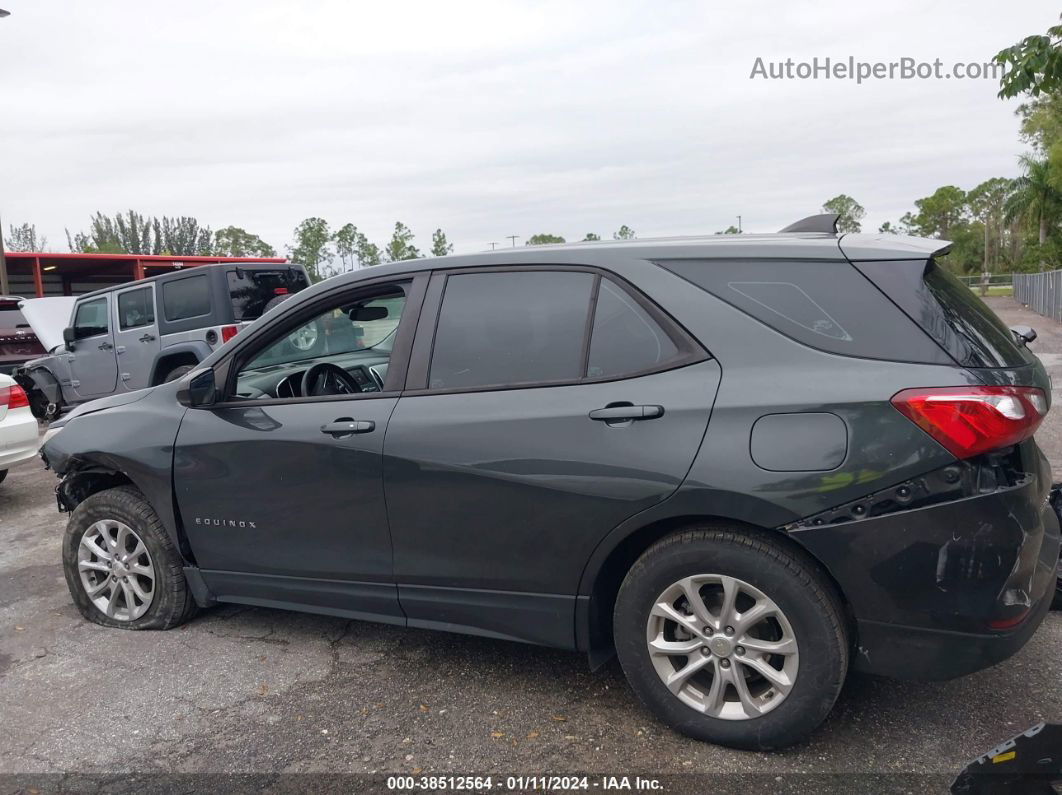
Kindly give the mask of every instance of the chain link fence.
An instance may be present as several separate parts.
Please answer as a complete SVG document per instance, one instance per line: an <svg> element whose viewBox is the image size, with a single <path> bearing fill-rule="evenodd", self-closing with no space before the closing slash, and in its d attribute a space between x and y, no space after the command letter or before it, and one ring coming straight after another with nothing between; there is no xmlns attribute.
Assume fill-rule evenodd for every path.
<svg viewBox="0 0 1062 795"><path fill-rule="evenodd" d="M1062 269L1047 272L1013 275L1014 298L1039 314L1062 322Z"/></svg>

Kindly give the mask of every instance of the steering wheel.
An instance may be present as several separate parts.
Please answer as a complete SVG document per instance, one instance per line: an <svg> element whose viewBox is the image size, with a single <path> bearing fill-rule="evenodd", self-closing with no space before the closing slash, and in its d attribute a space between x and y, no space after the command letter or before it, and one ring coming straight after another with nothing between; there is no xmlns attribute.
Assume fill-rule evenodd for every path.
<svg viewBox="0 0 1062 795"><path fill-rule="evenodd" d="M351 375L345 370L334 364L326 362L321 362L312 366L304 372L301 384L301 396L310 396L352 394L361 392L361 388Z"/></svg>

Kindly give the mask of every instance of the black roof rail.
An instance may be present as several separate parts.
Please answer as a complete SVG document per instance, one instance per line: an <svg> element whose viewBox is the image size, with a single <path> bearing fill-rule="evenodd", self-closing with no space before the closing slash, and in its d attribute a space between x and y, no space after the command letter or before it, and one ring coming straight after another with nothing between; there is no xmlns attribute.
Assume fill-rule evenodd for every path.
<svg viewBox="0 0 1062 795"><path fill-rule="evenodd" d="M780 230L780 233L796 233L809 232L835 234L837 233L837 223L840 215L836 213L825 213L806 217Z"/></svg>

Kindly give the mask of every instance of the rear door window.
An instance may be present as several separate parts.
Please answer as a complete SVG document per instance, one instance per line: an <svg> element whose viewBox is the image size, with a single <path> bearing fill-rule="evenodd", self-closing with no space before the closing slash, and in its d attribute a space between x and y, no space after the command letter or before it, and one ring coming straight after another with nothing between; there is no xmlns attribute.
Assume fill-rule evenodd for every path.
<svg viewBox="0 0 1062 795"><path fill-rule="evenodd" d="M155 318L152 286L126 291L118 294L117 301L119 324L120 329L123 330L145 326L153 325Z"/></svg>
<svg viewBox="0 0 1062 795"><path fill-rule="evenodd" d="M579 380L583 374L583 356L589 309L595 275L583 272L543 271L516 271L450 275L447 279L436 332L429 377L429 387L433 389L470 388Z"/></svg>
<svg viewBox="0 0 1062 795"><path fill-rule="evenodd" d="M236 322L250 322L260 317L270 303L279 297L296 293L309 286L306 275L300 270L286 267L279 269L239 268L227 272L228 285Z"/></svg>
<svg viewBox="0 0 1062 795"><path fill-rule="evenodd" d="M165 319L170 322L207 315L211 312L211 305L208 279L206 275L198 275L176 280L164 282L162 286L162 296Z"/></svg>
<svg viewBox="0 0 1062 795"><path fill-rule="evenodd" d="M605 378L657 369L680 355L679 348L667 333L630 294L608 279L602 279L597 300L589 350L587 378Z"/></svg>

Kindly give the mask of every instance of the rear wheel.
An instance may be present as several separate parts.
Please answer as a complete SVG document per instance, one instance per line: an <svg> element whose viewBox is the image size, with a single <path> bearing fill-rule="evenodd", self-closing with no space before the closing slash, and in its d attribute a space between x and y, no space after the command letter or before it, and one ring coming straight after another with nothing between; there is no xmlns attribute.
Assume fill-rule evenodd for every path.
<svg viewBox="0 0 1062 795"><path fill-rule="evenodd" d="M678 533L655 544L634 564L621 586L614 612L614 628L618 658L630 683L642 701L664 722L691 737L734 747L756 749L778 748L804 739L828 714L840 691L847 670L848 647L841 605L817 566L762 534L748 534L727 528L707 527Z"/></svg>
<svg viewBox="0 0 1062 795"><path fill-rule="evenodd" d="M1062 554L1060 557L1056 570L1056 582L1055 593L1052 605L1052 609L1057 610L1062 610Z"/></svg>
<svg viewBox="0 0 1062 795"><path fill-rule="evenodd" d="M103 491L88 497L72 513L65 533L63 549L64 574L75 604L86 619L105 626L129 629L168 629L187 621L197 609L184 576L182 559L154 510L136 488L124 486Z"/></svg>

